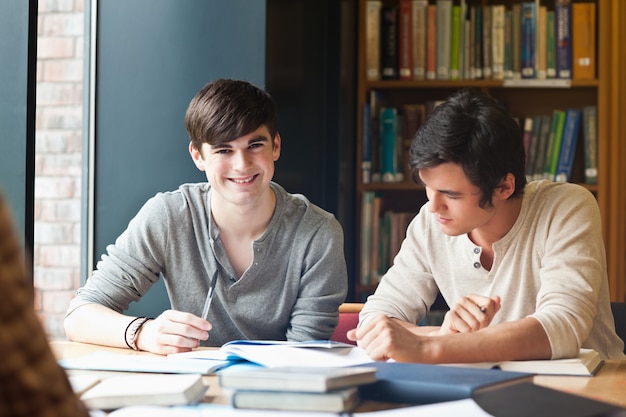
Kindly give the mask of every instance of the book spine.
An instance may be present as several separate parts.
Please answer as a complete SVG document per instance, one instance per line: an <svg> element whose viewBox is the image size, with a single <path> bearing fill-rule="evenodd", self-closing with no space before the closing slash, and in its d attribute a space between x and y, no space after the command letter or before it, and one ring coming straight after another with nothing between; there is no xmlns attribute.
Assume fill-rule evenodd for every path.
<svg viewBox="0 0 626 417"><path fill-rule="evenodd" d="M482 27L483 23L483 6L479 5L474 5L474 12L475 15L474 24L474 79L483 79L483 31Z"/></svg>
<svg viewBox="0 0 626 417"><path fill-rule="evenodd" d="M403 80L408 80L412 79L412 74L413 60L412 55L413 51L412 20L412 11L411 0L400 0L399 5L399 20L398 24L399 38L399 78Z"/></svg>
<svg viewBox="0 0 626 417"><path fill-rule="evenodd" d="M372 235L372 226L371 222L372 216L372 202L374 197L374 193L369 191L362 194L361 211L361 227L360 268L360 283L364 285L370 284L370 263Z"/></svg>
<svg viewBox="0 0 626 417"><path fill-rule="evenodd" d="M540 141L540 136L542 124L542 116L537 115L537 116L532 117L532 128L526 164L527 167L526 170L527 181L531 181L534 179L534 175L538 150L538 146Z"/></svg>
<svg viewBox="0 0 626 417"><path fill-rule="evenodd" d="M544 179L546 179L554 181L560 152L562 137L565 121L566 112L561 110L554 110L552 128L549 140L546 150L546 156L544 170Z"/></svg>
<svg viewBox="0 0 626 417"><path fill-rule="evenodd" d="M537 11L537 44L536 65L537 69L536 76L539 79L547 79L547 6L540 6Z"/></svg>
<svg viewBox="0 0 626 417"><path fill-rule="evenodd" d="M596 7L595 3L586 2L588 3L572 3L572 67L573 73L572 75L574 79L594 79L596 70L595 43L596 45Z"/></svg>
<svg viewBox="0 0 626 417"><path fill-rule="evenodd" d="M585 106L583 109L583 118L582 120L583 130L585 169L584 174L586 184L597 184L597 163L597 106Z"/></svg>
<svg viewBox="0 0 626 417"><path fill-rule="evenodd" d="M444 80L450 79L451 28L452 8L452 0L437 0L436 31L436 38L437 50L436 57L437 79Z"/></svg>
<svg viewBox="0 0 626 417"><path fill-rule="evenodd" d="M556 172L556 181L566 182L571 180L571 175L574 157L579 134L580 121L582 113L581 110L575 109L568 109L566 112L566 117L558 164Z"/></svg>
<svg viewBox="0 0 626 417"><path fill-rule="evenodd" d="M370 222L371 226L371 236L369 260L370 264L369 277L369 283L372 284L378 283L379 279L378 271L379 269L380 234L380 220L382 201L382 197L374 196L372 200L372 206Z"/></svg>
<svg viewBox="0 0 626 417"><path fill-rule="evenodd" d="M362 178L362 183L366 184L371 182L372 156L372 142L371 119L371 108L369 103L364 103L362 110L362 158L361 162Z"/></svg>
<svg viewBox="0 0 626 417"><path fill-rule="evenodd" d="M505 5L493 5L492 10L492 78L500 80L504 79L505 46L506 35L505 32Z"/></svg>
<svg viewBox="0 0 626 417"><path fill-rule="evenodd" d="M380 56L380 27L382 2L379 0L367 0L366 5L365 20L366 18L365 26L366 48L365 52L366 56L366 79L371 81L380 80L380 65L381 61Z"/></svg>
<svg viewBox="0 0 626 417"><path fill-rule="evenodd" d="M483 56L482 54L483 64L482 66L483 70L483 79L492 79L492 63L493 59L492 38L492 6L488 5L484 5L481 10L482 10L482 48Z"/></svg>
<svg viewBox="0 0 626 417"><path fill-rule="evenodd" d="M511 10L512 14L512 78L517 79L521 78L521 7L521 3L514 3Z"/></svg>
<svg viewBox="0 0 626 417"><path fill-rule="evenodd" d="M555 33L555 16L553 10L548 10L546 16L546 74L547 78L551 79L556 78L556 56Z"/></svg>
<svg viewBox="0 0 626 417"><path fill-rule="evenodd" d="M426 50L426 79L433 80L437 78L437 5L433 4L428 4L427 9L427 27Z"/></svg>
<svg viewBox="0 0 626 417"><path fill-rule="evenodd" d="M543 172L545 163L546 153L546 149L548 145L549 140L552 129L552 115L547 114L541 116L541 124L539 137L539 141L537 145L536 153L535 157L534 168L533 180L538 180L543 178Z"/></svg>
<svg viewBox="0 0 626 417"><path fill-rule="evenodd" d="M413 49L413 78L417 80L421 80L425 79L426 69L426 8L428 3L427 0L412 0L412 19Z"/></svg>
<svg viewBox="0 0 626 417"><path fill-rule="evenodd" d="M555 0L555 33L556 55L556 64L557 78L566 79L570 79L572 75L572 59L571 28L571 0Z"/></svg>
<svg viewBox="0 0 626 417"><path fill-rule="evenodd" d="M530 151L531 141L533 126L533 117L525 117L522 132L523 145L526 157L526 166L527 180L531 181L530 180L532 176L529 176L528 174L530 158Z"/></svg>
<svg viewBox="0 0 626 417"><path fill-rule="evenodd" d="M383 182L395 182L397 169L396 158L397 148L396 150L397 138L397 110L392 107L386 107L381 109L380 124L381 128L380 132L381 156L381 173Z"/></svg>
<svg viewBox="0 0 626 417"><path fill-rule="evenodd" d="M526 79L531 78L535 78L536 40L536 16L535 3L530 2L526 2L521 5L521 67L521 77Z"/></svg>
<svg viewBox="0 0 626 417"><path fill-rule="evenodd" d="M398 12L399 10L397 6L383 6L381 10L381 21L380 25L381 29L381 73L382 79L391 80L398 79L398 67L399 63L398 56Z"/></svg>
<svg viewBox="0 0 626 417"><path fill-rule="evenodd" d="M452 8L451 31L450 65L450 79L455 80L460 79L461 73L461 60L460 62L461 54L461 30L462 25L461 18L461 5L453 5Z"/></svg>

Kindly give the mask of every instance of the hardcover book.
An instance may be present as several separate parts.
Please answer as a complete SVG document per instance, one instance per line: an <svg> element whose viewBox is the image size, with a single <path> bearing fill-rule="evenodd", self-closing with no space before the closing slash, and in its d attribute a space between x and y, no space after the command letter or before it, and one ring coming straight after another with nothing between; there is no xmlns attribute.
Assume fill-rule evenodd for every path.
<svg viewBox="0 0 626 417"><path fill-rule="evenodd" d="M322 367L300 366L285 366L272 368L254 367L239 369L235 368L222 371L219 375L219 385L225 388L240 390L286 391L309 392L315 392L320 393L375 382L376 378L376 369L365 367Z"/></svg>
<svg viewBox="0 0 626 417"><path fill-rule="evenodd" d="M398 34L398 22L399 8L395 5L385 5L381 8L380 39L381 76L382 79L390 80L399 78L398 72L399 68L398 49L399 45Z"/></svg>
<svg viewBox="0 0 626 417"><path fill-rule="evenodd" d="M587 2L581 3L572 3L572 67L574 79L594 79L596 70L596 7L595 3Z"/></svg>
<svg viewBox="0 0 626 417"><path fill-rule="evenodd" d="M310 411L334 413L340 413L347 412L356 407L359 403L358 389L354 387L343 389L323 393L280 391L237 390L231 394L231 403L234 408L249 409L274 410L295 411Z"/></svg>
<svg viewBox="0 0 626 417"><path fill-rule="evenodd" d="M366 78L369 80L380 80L380 63L381 65L380 52L381 45L380 38L380 25L382 2L379 0L367 0L366 5L366 20L365 24L366 40Z"/></svg>
<svg viewBox="0 0 626 417"><path fill-rule="evenodd" d="M428 4L428 0L412 0L412 22L413 44L413 78L417 80L421 80L425 79L426 71L426 8Z"/></svg>
<svg viewBox="0 0 626 417"><path fill-rule="evenodd" d="M557 78L570 79L572 76L572 23L571 19L572 7L571 0L555 0L555 5L554 9L555 17L555 30L556 60L556 66Z"/></svg>
<svg viewBox="0 0 626 417"><path fill-rule="evenodd" d="M582 111L578 109L568 109L566 112L566 117L558 164L556 174L556 181L566 182L571 180L571 176L576 148L577 147Z"/></svg>
<svg viewBox="0 0 626 417"><path fill-rule="evenodd" d="M104 379L81 395L82 402L89 408L106 410L135 405L184 405L199 402L208 388L203 382L201 375L197 374L134 374Z"/></svg>

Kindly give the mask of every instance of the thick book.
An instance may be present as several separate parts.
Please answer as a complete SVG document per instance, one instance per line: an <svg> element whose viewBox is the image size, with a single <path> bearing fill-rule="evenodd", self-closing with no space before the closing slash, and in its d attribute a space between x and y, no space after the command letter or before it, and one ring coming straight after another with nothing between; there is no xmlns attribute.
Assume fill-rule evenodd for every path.
<svg viewBox="0 0 626 417"><path fill-rule="evenodd" d="M397 165L397 136L398 124L397 109L393 107L385 107L381 109L380 120L380 136L381 176L383 182L395 182L398 170Z"/></svg>
<svg viewBox="0 0 626 417"><path fill-rule="evenodd" d="M460 364L456 364L456 366L464 366L476 368L497 368L506 371L521 372L546 375L562 375L585 376L594 376L604 363L598 352L592 349L581 349L578 355L573 358L569 358L549 360L503 361L499 362Z"/></svg>
<svg viewBox="0 0 626 417"><path fill-rule="evenodd" d="M361 398L367 400L413 404L425 404L469 398L475 393L482 390L493 389L508 384L516 383L533 379L531 374L493 369L486 369L457 366L448 366L414 363L382 362L376 362L365 366L377 368L376 376L377 382L359 387Z"/></svg>
<svg viewBox="0 0 626 417"><path fill-rule="evenodd" d="M295 411L308 411L338 413L348 412L355 408L359 403L358 389L354 387L322 393L278 391L237 390L230 395L231 403L234 408L245 409L272 410Z"/></svg>
<svg viewBox="0 0 626 417"><path fill-rule="evenodd" d="M272 368L254 367L239 369L235 368L221 372L218 377L220 386L224 388L240 390L289 391L308 392L315 392L320 393L376 382L376 369L365 367L323 367L301 366L285 366Z"/></svg>
<svg viewBox="0 0 626 417"><path fill-rule="evenodd" d="M372 81L379 80L381 76L380 71L381 60L380 57L380 50L381 46L380 39L381 34L380 30L382 1L378 0L367 0L366 3L365 21L366 43L365 49L366 61L366 79Z"/></svg>
<svg viewBox="0 0 626 417"><path fill-rule="evenodd" d="M598 168L597 143L597 106L585 106L583 109L582 128L583 132L585 169L585 183L590 184L597 184Z"/></svg>
<svg viewBox="0 0 626 417"><path fill-rule="evenodd" d="M537 44L536 49L536 77L539 79L547 79L547 6L539 6L537 9L537 25L536 29L537 31L536 40Z"/></svg>
<svg viewBox="0 0 626 417"><path fill-rule="evenodd" d="M491 29L492 67L492 78L500 80L504 79L505 47L505 14L506 10L504 4L500 4L491 6Z"/></svg>
<svg viewBox="0 0 626 417"><path fill-rule="evenodd" d="M408 80L412 79L413 58L412 56L413 52L412 15L412 7L411 0L399 0L398 37L398 51L399 71L398 75L400 80Z"/></svg>
<svg viewBox="0 0 626 417"><path fill-rule="evenodd" d="M398 36L398 27L399 7L396 5L383 5L381 9L380 34L380 48L381 70L381 78L391 80L400 78L398 72L399 68L398 49L399 45Z"/></svg>
<svg viewBox="0 0 626 417"><path fill-rule="evenodd" d="M426 17L427 21L426 32L426 79L433 80L437 78L437 4L428 4L426 10Z"/></svg>
<svg viewBox="0 0 626 417"><path fill-rule="evenodd" d="M92 388L83 393L80 398L87 408L107 410L136 405L167 405L167 406L192 404L200 401L208 387L204 383L200 374L134 374L104 379Z"/></svg>
<svg viewBox="0 0 626 417"><path fill-rule="evenodd" d="M521 51L520 49L521 56L520 61L522 78L535 78L536 60L536 4L533 2L525 2L521 4Z"/></svg>
<svg viewBox="0 0 626 417"><path fill-rule="evenodd" d="M596 71L596 4L590 2L572 3L572 75L573 79L594 79Z"/></svg>
<svg viewBox="0 0 626 417"><path fill-rule="evenodd" d="M436 78L440 80L446 80L450 79L450 67L452 14L452 0L436 0L436 46L437 50L436 57Z"/></svg>
<svg viewBox="0 0 626 417"><path fill-rule="evenodd" d="M558 164L556 174L556 181L566 182L571 180L574 158L577 146L581 121L582 115L582 110L570 108L566 112L566 117Z"/></svg>
<svg viewBox="0 0 626 417"><path fill-rule="evenodd" d="M572 78L572 15L572 4L571 0L555 0L554 12L555 14L555 34L556 56L556 74L557 78L568 79Z"/></svg>
<svg viewBox="0 0 626 417"><path fill-rule="evenodd" d="M563 130L564 129L566 112L562 110L555 109L553 112L551 129L546 148L546 154L544 164L544 179L555 180L556 172L561 145Z"/></svg>
<svg viewBox="0 0 626 417"><path fill-rule="evenodd" d="M426 67L426 8L428 4L428 0L412 0L412 21L413 49L412 53L413 63L413 69L412 74L414 79L419 80L425 79Z"/></svg>

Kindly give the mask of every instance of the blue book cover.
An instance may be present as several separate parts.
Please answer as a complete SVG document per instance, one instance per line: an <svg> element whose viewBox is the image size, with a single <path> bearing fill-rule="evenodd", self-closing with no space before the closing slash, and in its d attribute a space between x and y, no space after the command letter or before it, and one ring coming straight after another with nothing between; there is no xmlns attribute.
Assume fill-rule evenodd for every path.
<svg viewBox="0 0 626 417"><path fill-rule="evenodd" d="M385 107L381 109L380 122L381 168L381 176L383 182L394 182L396 177L397 169L397 110L392 107Z"/></svg>
<svg viewBox="0 0 626 417"><path fill-rule="evenodd" d="M500 385L531 380L532 376L528 373L504 371L497 369L492 369L413 363L385 362L374 362L363 366L373 367L377 368L376 378L377 382L361 386L359 390L362 399L387 402L395 402L411 404L425 404L470 398L476 393L483 389L492 389Z"/></svg>
<svg viewBox="0 0 626 417"><path fill-rule="evenodd" d="M556 72L557 78L570 79L572 75L572 49L571 0L555 0L555 24Z"/></svg>
<svg viewBox="0 0 626 417"><path fill-rule="evenodd" d="M566 112L566 116L562 139L558 165L556 173L556 181L560 181L565 182L570 181L574 158L578 139L582 114L582 111L577 109L568 109Z"/></svg>
<svg viewBox="0 0 626 417"><path fill-rule="evenodd" d="M536 52L536 8L534 2L525 2L521 4L521 78L535 78Z"/></svg>

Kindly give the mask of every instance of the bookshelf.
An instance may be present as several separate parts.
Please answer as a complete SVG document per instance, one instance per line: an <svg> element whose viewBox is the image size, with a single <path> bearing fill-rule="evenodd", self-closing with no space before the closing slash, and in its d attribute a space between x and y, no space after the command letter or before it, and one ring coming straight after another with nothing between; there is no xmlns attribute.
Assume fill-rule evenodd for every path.
<svg viewBox="0 0 626 417"><path fill-rule="evenodd" d="M373 217L364 217L363 198L368 195L379 198L381 220L386 211L416 213L426 200L425 191L411 181L406 168L406 158L398 157L399 176L391 183L364 173L364 159L368 159L368 152L364 153L372 139L365 139L370 129L370 135L376 135L376 123L366 123L372 116L363 110L368 103L371 107L388 106L400 109L407 104L422 104L427 108L429 103L444 99L458 89L471 86L484 90L503 102L522 125L525 118L551 114L556 109L579 108L595 106L597 110L597 183L589 183L585 178L585 148L581 133L576 148L572 173L569 181L581 184L595 195L603 218L603 233L607 252L610 292L612 301L623 301L626 293L626 169L620 161L626 158L626 145L618 139L626 137L626 123L619 110L624 109L626 98L624 83L620 74L626 69L624 54L625 29L618 23L624 22L626 5L621 0L587 0L595 5L595 77L579 78L538 78L539 73L535 66L535 75L531 79L509 75L502 79L478 79L462 75L460 79L414 79L399 76L396 79L385 79L383 76L372 77L371 59L368 61L368 35L372 38L366 29L369 14L369 0L359 0L358 22L356 202L357 204L357 242L354 297L356 301L364 301L367 295L376 289L377 280L386 267L378 266L378 276L367 268L372 256L380 256L381 250L375 255L371 252L371 231L364 232L365 226L371 227ZM466 5L468 12L474 6L504 5L507 11L524 2L518 0L452 0L452 5ZM555 0L536 0L532 2L538 10L541 5L547 11L554 11ZM400 5L401 0L384 0L379 3L382 7ZM430 6L439 4L438 0L429 0ZM372 216L370 208L365 209L365 216ZM403 149L402 140L396 143L397 148ZM376 150L369 157L376 162ZM573 3L581 3L580 0L573 0Z"/></svg>

